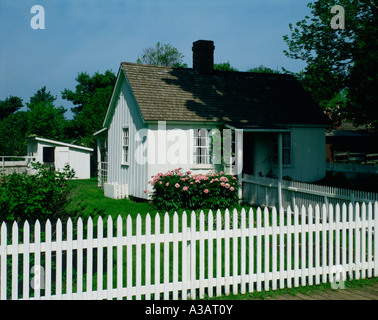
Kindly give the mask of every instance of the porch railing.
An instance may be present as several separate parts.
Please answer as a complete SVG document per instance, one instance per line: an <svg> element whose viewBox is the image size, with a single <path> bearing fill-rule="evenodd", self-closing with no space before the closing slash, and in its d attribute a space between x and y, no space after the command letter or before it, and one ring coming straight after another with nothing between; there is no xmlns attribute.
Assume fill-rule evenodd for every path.
<svg viewBox="0 0 378 320"><path fill-rule="evenodd" d="M107 181L108 167L108 162L99 162L98 165L98 186L99 188L103 188L104 183L108 182Z"/></svg>

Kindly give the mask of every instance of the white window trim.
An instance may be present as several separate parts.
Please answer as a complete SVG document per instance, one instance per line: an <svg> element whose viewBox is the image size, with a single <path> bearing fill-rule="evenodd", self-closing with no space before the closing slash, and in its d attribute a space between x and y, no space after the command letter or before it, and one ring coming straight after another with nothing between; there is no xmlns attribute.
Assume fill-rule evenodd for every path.
<svg viewBox="0 0 378 320"><path fill-rule="evenodd" d="M210 145L211 141L210 137L212 129L200 128L196 128L192 130L191 142L192 140L192 150L191 154L192 158L192 164L191 169L209 169L213 168L212 159L211 160L210 149ZM208 146L196 146L194 142L194 140L196 136L196 132L203 129L207 129L207 134ZM211 163L196 163L197 159L197 157L196 152L198 148L207 149L208 153L209 154L204 157L208 157L208 161Z"/></svg>
<svg viewBox="0 0 378 320"><path fill-rule="evenodd" d="M283 132L282 151L282 161L284 161L284 151L285 149L290 151L290 162L291 163L287 164L282 163L283 167L287 168L294 167L293 154L293 135L291 131L287 132L284 133L288 133L290 136L290 147L284 147L284 134Z"/></svg>
<svg viewBox="0 0 378 320"><path fill-rule="evenodd" d="M130 164L130 131L129 126L122 126L121 137L121 144L122 148L121 157L122 155L121 161L121 165L125 166L129 166ZM127 129L128 131L128 144L127 146L128 150L127 154L128 160L126 163L124 160L124 154L125 156L124 149L125 148L124 141L124 130Z"/></svg>

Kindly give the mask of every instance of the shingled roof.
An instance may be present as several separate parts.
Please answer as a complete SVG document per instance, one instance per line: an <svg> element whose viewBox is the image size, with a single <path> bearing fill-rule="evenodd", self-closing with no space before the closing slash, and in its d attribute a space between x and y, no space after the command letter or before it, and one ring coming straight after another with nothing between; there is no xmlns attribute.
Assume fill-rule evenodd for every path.
<svg viewBox="0 0 378 320"><path fill-rule="evenodd" d="M204 74L190 68L176 68L128 63L122 62L121 67L125 73L141 111L142 116L145 121L167 121L214 122L237 125L247 125L265 127L288 124L321 125L326 126L330 123L328 119L294 77L290 75L224 71L215 71L209 74Z"/></svg>

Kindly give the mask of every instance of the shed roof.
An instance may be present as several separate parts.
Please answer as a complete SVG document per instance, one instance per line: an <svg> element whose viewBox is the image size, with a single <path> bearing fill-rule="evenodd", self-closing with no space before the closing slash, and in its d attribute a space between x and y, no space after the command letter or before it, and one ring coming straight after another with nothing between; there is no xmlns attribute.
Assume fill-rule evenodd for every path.
<svg viewBox="0 0 378 320"><path fill-rule="evenodd" d="M34 141L38 141L47 143L59 146L63 146L68 147L73 149L77 149L85 151L93 152L93 148L90 148L82 146L71 144L66 143L58 141L48 139L39 137L31 137L26 139L27 142Z"/></svg>
<svg viewBox="0 0 378 320"><path fill-rule="evenodd" d="M327 126L331 123L327 117L293 76L284 74L268 74L226 71L215 71L210 74L203 74L191 68L178 68L146 65L122 62L120 67L124 72L139 106L144 121L220 122L236 126L257 125L261 127L286 124Z"/></svg>

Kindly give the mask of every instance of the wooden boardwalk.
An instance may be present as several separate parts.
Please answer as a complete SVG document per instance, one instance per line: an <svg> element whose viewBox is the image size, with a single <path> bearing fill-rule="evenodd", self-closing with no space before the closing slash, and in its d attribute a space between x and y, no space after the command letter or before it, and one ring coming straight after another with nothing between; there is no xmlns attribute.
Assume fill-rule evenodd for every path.
<svg viewBox="0 0 378 320"><path fill-rule="evenodd" d="M312 293L296 293L295 296L288 294L277 295L270 297L265 298L264 300L378 300L378 283L373 285L367 285L357 289L352 288L338 289L337 290L331 289L319 290Z"/></svg>

